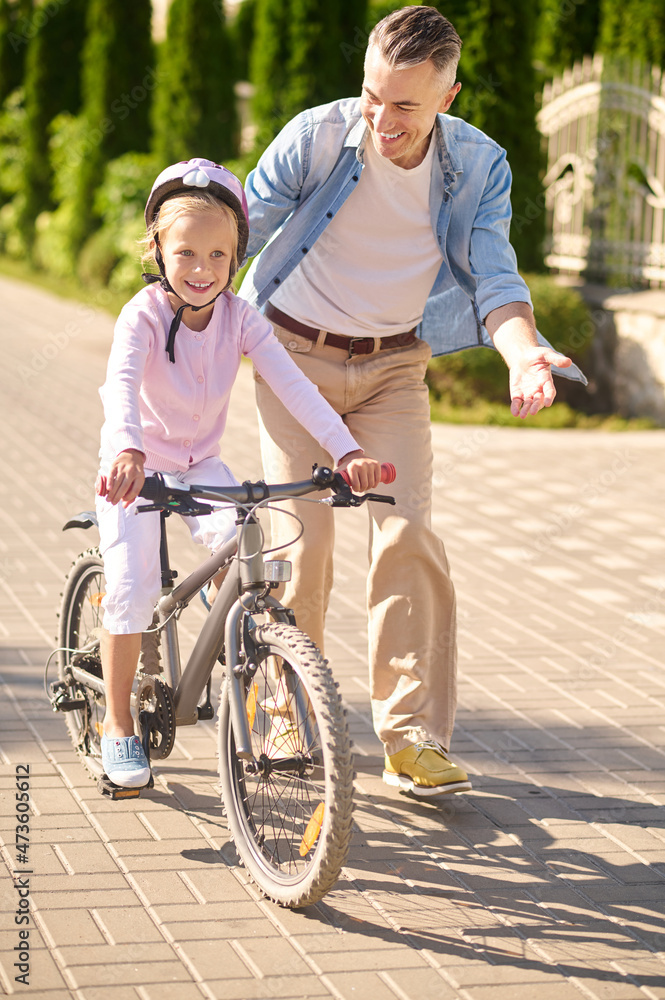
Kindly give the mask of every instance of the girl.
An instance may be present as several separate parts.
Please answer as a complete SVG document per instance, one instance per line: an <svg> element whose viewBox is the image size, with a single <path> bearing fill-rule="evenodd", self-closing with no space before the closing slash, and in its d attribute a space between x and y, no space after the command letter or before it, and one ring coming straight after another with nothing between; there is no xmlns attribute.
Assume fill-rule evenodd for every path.
<svg viewBox="0 0 665 1000"><path fill-rule="evenodd" d="M143 787L149 780L150 768L134 728L129 699L143 632L152 623L153 606L160 592L159 513L136 515L136 500L146 475L156 470L177 475L183 483L230 485L238 483L219 455L219 442L224 430L230 394L242 356L246 354L291 412L349 475L353 489L359 492L375 487L380 481L380 464L364 455L342 421L278 343L267 320L229 289L245 253L249 232L246 200L239 180L225 168L205 159L195 159L169 166L157 177L146 206L146 259L154 260L161 275L142 275L149 284L122 309L115 330L105 383L100 392L104 406L97 509L107 585L101 658L107 694L101 757L107 777L123 787ZM185 519L195 540L215 551L235 531L233 513L222 511L204 517Z"/></svg>

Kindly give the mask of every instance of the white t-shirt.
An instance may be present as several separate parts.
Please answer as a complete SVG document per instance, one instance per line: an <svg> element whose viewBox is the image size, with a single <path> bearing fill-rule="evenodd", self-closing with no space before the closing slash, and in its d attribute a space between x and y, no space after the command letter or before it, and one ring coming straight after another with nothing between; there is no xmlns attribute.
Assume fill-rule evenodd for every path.
<svg viewBox="0 0 665 1000"><path fill-rule="evenodd" d="M404 169L378 154L369 136L365 148L365 165L355 189L299 265L271 296L271 302L288 315L312 327L352 336L362 335L380 337L408 331L421 321L428 295L439 271L442 259L431 224L429 194L435 144L432 140L424 160L416 168Z"/></svg>

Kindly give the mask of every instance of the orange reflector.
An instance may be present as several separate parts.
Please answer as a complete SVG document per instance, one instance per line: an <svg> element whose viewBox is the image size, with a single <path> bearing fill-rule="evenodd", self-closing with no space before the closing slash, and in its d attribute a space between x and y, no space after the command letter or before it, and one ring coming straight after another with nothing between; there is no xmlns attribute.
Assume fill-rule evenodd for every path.
<svg viewBox="0 0 665 1000"><path fill-rule="evenodd" d="M100 607L102 601L106 593L98 592L90 594L89 599L91 604L95 607Z"/></svg>
<svg viewBox="0 0 665 1000"><path fill-rule="evenodd" d="M246 699L246 710L250 730L253 726L257 705L258 683L254 682L248 691Z"/></svg>
<svg viewBox="0 0 665 1000"><path fill-rule="evenodd" d="M315 844L321 830L324 818L325 807L323 802L320 802L308 824L300 845L299 851L300 857L305 857Z"/></svg>
<svg viewBox="0 0 665 1000"><path fill-rule="evenodd" d="M97 721L94 723L94 727L100 737L103 736L103 724Z"/></svg>

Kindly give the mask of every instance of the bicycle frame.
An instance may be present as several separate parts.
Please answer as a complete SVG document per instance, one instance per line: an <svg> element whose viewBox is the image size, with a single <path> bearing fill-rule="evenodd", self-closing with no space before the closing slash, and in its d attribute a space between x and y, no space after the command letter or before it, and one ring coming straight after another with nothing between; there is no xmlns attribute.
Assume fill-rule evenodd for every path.
<svg viewBox="0 0 665 1000"><path fill-rule="evenodd" d="M162 761L173 749L177 727L214 718L210 680L217 661L224 672L217 724L220 785L229 831L250 877L264 894L284 906L298 907L317 902L336 882L346 858L352 833L353 768L350 737L338 685L315 643L297 627L293 613L272 596L271 588L290 577L289 563L271 557L257 514L273 503L328 489L332 494L313 502L349 507L372 501L394 503L394 499L376 494L354 495L342 474L314 466L311 480L272 486L263 482L221 487L186 486L176 477L158 473L144 482L138 512L160 512L161 591L142 641L142 658L133 685L131 700L146 757ZM106 692L101 663L114 646L103 648L109 637L101 612L106 606L103 562L97 549L88 549L75 560L64 586L58 634L58 680L48 687L48 660L43 681L53 710L65 712L70 739L101 793L113 799L137 798L142 788L116 784L105 772L104 719ZM166 521L171 513L198 517L210 513L220 503L232 505L236 520L235 535L178 584L170 565ZM225 576L182 670L177 618L207 582ZM65 527L87 528L97 523L96 513L87 511L68 521ZM155 787L152 772L144 788Z"/></svg>
<svg viewBox="0 0 665 1000"><path fill-rule="evenodd" d="M246 710L241 657L241 623L247 615L269 613L273 621L293 624L293 615L268 593L270 585L266 583L262 530L254 515L255 509L263 502L291 498L331 487L335 478L329 469L313 470L312 480L269 488L263 483L246 483L241 487L190 487L188 492L178 483L173 492L194 494L198 499L235 503L237 509L236 536L203 562L177 586L173 586L174 574L170 568L165 518L171 513L162 506L145 506L146 510L160 510L160 556L162 575L162 590L156 606L159 628L162 634L162 654L165 678L173 694L176 727L196 724L201 716L198 704L223 644L236 753L239 758L252 759L251 740ZM204 585L225 567L227 574L182 671L176 618ZM72 678L103 695L105 691L104 681L72 663ZM365 500L372 499L395 503L392 498L367 494L362 498L354 497L342 482L337 505L358 506ZM86 527L96 522L94 516L86 514L64 526ZM148 499L155 498L148 493L141 494ZM257 632L260 642L260 622ZM301 706L306 717L306 706ZM334 498L325 502L336 503Z"/></svg>
<svg viewBox="0 0 665 1000"><path fill-rule="evenodd" d="M161 554L164 585L157 606L163 639L162 644L165 677L173 692L176 712L176 726L195 725L199 719L198 702L211 674L223 641L228 669L228 678L232 689L231 700L237 753L240 757L251 758L251 743L246 714L244 709L245 699L241 681L234 669L240 658L240 626L243 615L252 610L259 595L276 620L289 621L289 613L265 592L266 585L262 547L262 531L255 518L238 517L237 537L228 541L219 551L207 559L176 587L172 585L168 557L165 518L161 517ZM182 672L177 631L177 612L185 607L204 585L226 566L229 570L225 578Z"/></svg>

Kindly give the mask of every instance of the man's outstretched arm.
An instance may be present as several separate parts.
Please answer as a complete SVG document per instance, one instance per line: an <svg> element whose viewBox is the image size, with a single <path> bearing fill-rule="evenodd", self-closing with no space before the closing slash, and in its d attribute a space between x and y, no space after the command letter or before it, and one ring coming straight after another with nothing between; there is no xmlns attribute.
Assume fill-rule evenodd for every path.
<svg viewBox="0 0 665 1000"><path fill-rule="evenodd" d="M485 324L495 346L504 359L509 369L509 379L511 402L511 413L522 418L535 414L544 406L550 406L554 400L556 391L549 366L567 367L572 364L571 359L538 343L534 315L530 306L523 302L513 302L491 311L486 317Z"/></svg>

